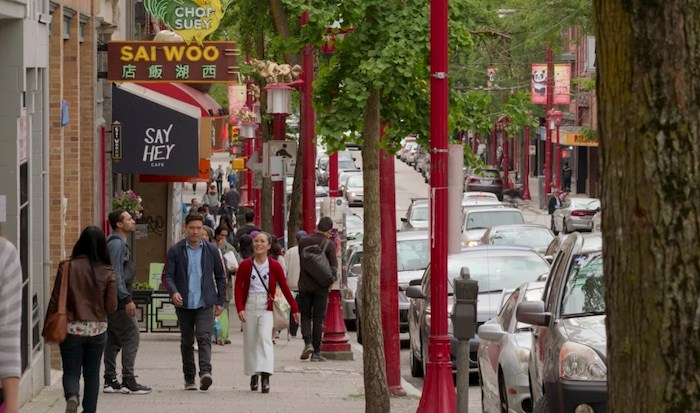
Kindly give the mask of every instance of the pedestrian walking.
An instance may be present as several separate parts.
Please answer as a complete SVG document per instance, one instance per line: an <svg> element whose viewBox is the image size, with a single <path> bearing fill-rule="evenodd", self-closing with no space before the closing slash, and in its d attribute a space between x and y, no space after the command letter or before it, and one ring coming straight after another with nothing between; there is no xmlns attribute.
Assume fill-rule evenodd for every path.
<svg viewBox="0 0 700 413"><path fill-rule="evenodd" d="M562 178L563 190L566 191L570 191L571 187L572 175L572 168L570 167L568 162L564 162L564 164L562 170Z"/></svg>
<svg viewBox="0 0 700 413"><path fill-rule="evenodd" d="M168 250L162 276L162 283L170 294L175 307L181 335L181 352L185 385L185 390L196 390L195 378L196 370L194 359L194 343L196 338L198 349L200 389L206 391L212 384L211 347L211 335L215 317L222 313L225 300L226 279L220 254L214 244L202 240L204 229L203 217L199 214L189 214L185 220L186 238L176 243Z"/></svg>
<svg viewBox="0 0 700 413"><path fill-rule="evenodd" d="M321 339L323 330L323 326L330 286L323 274L318 273L311 261L307 261L304 257L307 248L314 247L326 256L333 277L337 272L336 244L331 240L333 221L328 217L324 217L319 220L315 233L306 236L299 240L300 261L299 294L298 298L301 311L301 327L305 345L300 359L305 360L311 357L311 361L327 361L320 353Z"/></svg>
<svg viewBox="0 0 700 413"><path fill-rule="evenodd" d="M239 253L242 259L249 258L253 256L253 239L250 234L245 234L241 236L239 243Z"/></svg>
<svg viewBox="0 0 700 413"><path fill-rule="evenodd" d="M220 317L221 323L221 330L218 337L221 341L216 344L230 344L229 335L229 304L233 296L233 278L235 275L238 267L238 263L241 261L240 257L233 246L226 241L230 230L222 224L215 231L215 240L217 247L222 255L224 260L224 265L227 275L226 302L224 306L224 311Z"/></svg>
<svg viewBox="0 0 700 413"><path fill-rule="evenodd" d="M3 237L0 237L0 413L4 408L4 413L17 413L19 409L19 384L21 373L20 332L21 328L22 300L22 271L18 254L13 244Z"/></svg>
<svg viewBox="0 0 700 413"><path fill-rule="evenodd" d="M214 220L219 213L220 197L216 185L213 183L209 185L209 190L203 195L202 200L202 204L209 206L209 212L214 216Z"/></svg>
<svg viewBox="0 0 700 413"><path fill-rule="evenodd" d="M199 213L203 218L204 225L207 227L212 228L215 226L215 218L210 212L209 206L206 204L204 204L197 209L197 213Z"/></svg>
<svg viewBox="0 0 700 413"><path fill-rule="evenodd" d="M215 175L216 187L219 194L221 194L223 190L223 181L225 172L224 171L222 165L221 166L220 164L216 170Z"/></svg>
<svg viewBox="0 0 700 413"><path fill-rule="evenodd" d="M62 277L67 277L67 293L66 312L68 319L66 339L59 345L63 369L63 381L64 395L67 402L66 413L78 412L81 371L84 382L84 393L82 403L84 413L96 413L100 386L99 371L106 340L108 325L107 314L118 309L117 283L112 267L104 232L96 226L88 226L82 232L72 251L70 259L62 261L59 265L45 320L57 312Z"/></svg>
<svg viewBox="0 0 700 413"><path fill-rule="evenodd" d="M247 210L244 215L244 218L246 222L245 224L239 227L234 236L232 244L242 254L239 244L241 237L245 234L250 234L254 231L263 231L258 227L253 224L255 216L254 212L251 210Z"/></svg>
<svg viewBox="0 0 700 413"><path fill-rule="evenodd" d="M117 289L118 307L116 311L108 315L108 325L104 359L105 366L103 392L108 393L141 394L147 394L151 392L151 388L137 383L135 379L134 366L139 346L140 336L138 321L136 317L136 307L133 301L131 286L135 277L135 267L130 249L126 241L127 236L135 230L135 222L130 213L122 209L118 209L109 213L108 218L112 232L107 239L107 247L117 283ZM122 382L117 381L116 366L116 360L120 350L122 354Z"/></svg>
<svg viewBox="0 0 700 413"><path fill-rule="evenodd" d="M300 259L298 245L294 245L296 246L289 248L284 256L284 260L286 267L287 283L298 304L298 295L299 293L298 284L300 272ZM299 325L290 314L289 332L291 336L296 337ZM300 239L307 235L307 231L299 230L295 236L298 244Z"/></svg>
<svg viewBox="0 0 700 413"><path fill-rule="evenodd" d="M287 285L282 268L278 261L270 258L268 254L271 247L271 237L269 233L259 232L254 239L254 256L244 260L240 263L237 273L235 285L235 301L239 319L244 323L244 371L246 375L251 377L250 386L252 391L258 390L258 376L260 376L260 387L262 393L269 393L270 389L269 379L274 370L274 350L271 333L273 329L273 309L274 295L278 286L290 304L294 318L299 322L300 317L299 310Z"/></svg>
<svg viewBox="0 0 700 413"><path fill-rule="evenodd" d="M228 182L230 187L235 188L237 188L237 181L238 177L237 176L237 172L234 170L230 170L227 177Z"/></svg>

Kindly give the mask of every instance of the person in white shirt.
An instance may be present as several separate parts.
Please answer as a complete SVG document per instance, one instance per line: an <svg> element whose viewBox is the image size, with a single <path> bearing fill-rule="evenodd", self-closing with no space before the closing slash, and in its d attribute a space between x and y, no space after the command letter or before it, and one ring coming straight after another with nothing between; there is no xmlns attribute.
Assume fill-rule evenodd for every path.
<svg viewBox="0 0 700 413"><path fill-rule="evenodd" d="M294 245L296 246L289 248L284 256L284 262L286 267L287 283L295 298L298 296L298 284L300 273L300 259L298 245ZM290 319L289 332L291 336L296 337L298 329L298 325L290 314ZM302 237L308 235L306 231L301 230L296 233L297 244Z"/></svg>

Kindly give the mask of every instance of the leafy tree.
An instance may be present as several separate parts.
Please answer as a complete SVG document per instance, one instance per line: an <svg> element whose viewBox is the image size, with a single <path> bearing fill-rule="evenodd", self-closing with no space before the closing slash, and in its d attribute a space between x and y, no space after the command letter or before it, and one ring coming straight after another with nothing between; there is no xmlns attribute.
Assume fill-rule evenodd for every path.
<svg viewBox="0 0 700 413"><path fill-rule="evenodd" d="M603 244L608 351L607 356L608 410L612 412L700 412L700 377L698 373L700 332L700 197L700 119L696 115L700 110L700 51L696 41L700 36L700 3L680 0L660 2L607 0L594 0L596 25L598 81L597 86L601 163Z"/></svg>

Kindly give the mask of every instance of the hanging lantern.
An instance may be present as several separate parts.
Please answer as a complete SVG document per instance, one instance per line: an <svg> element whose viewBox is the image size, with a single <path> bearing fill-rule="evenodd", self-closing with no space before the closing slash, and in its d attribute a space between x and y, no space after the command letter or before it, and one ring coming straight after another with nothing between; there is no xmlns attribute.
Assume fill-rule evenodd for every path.
<svg viewBox="0 0 700 413"><path fill-rule="evenodd" d="M250 139L255 138L256 134L257 125L255 122L247 121L242 121L238 123L239 131L239 136L243 138Z"/></svg>
<svg viewBox="0 0 700 413"><path fill-rule="evenodd" d="M291 112L291 94L293 89L289 86L283 83L273 83L267 85L265 88L267 92L267 112L272 115L289 115Z"/></svg>

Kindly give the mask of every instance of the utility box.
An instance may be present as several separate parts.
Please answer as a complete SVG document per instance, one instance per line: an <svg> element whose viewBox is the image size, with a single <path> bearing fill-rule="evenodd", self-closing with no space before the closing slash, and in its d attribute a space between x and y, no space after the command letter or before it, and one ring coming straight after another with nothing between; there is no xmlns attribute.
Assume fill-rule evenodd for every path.
<svg viewBox="0 0 700 413"><path fill-rule="evenodd" d="M468 267L462 267L460 277L455 279L454 291L455 295L455 301L451 317L453 325L454 335L457 340L468 340L474 337L476 326L477 305L478 295L478 282L470 278Z"/></svg>

